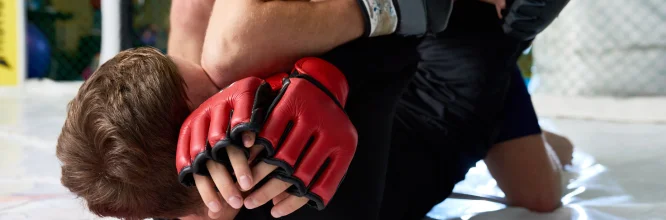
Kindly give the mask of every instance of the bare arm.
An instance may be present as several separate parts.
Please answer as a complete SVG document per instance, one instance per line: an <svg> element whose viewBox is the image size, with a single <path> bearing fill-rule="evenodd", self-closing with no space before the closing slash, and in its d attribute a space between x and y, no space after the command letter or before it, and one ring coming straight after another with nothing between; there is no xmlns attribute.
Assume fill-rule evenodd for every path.
<svg viewBox="0 0 666 220"><path fill-rule="evenodd" d="M170 23L170 30L168 42L168 54L175 63L187 86L186 91L189 101L190 108L194 109L201 103L217 92L219 88L213 84L201 67L201 56L206 30L215 0L174 0L171 2Z"/></svg>
<svg viewBox="0 0 666 220"><path fill-rule="evenodd" d="M215 0L174 0L171 2L170 23L170 30L168 42L168 54L172 56L177 56L187 60L196 64L200 64L202 49L207 26Z"/></svg>
<svg viewBox="0 0 666 220"><path fill-rule="evenodd" d="M497 144L490 150L485 160L489 170L493 177L497 180L497 184L505 194L509 205L523 207L533 211L542 212L550 212L561 206L560 202L562 186L560 174L561 166L557 157L550 147L546 145L542 136L539 134L514 139Z"/></svg>
<svg viewBox="0 0 666 220"><path fill-rule="evenodd" d="M294 1L226 0L228 1L216 1L205 38L201 64L204 69L217 86L222 88L234 81L251 75L264 76L279 71L287 71L296 59L306 56L317 55L328 51L338 46L361 36L363 32L363 18L357 3L353 0L330 0L314 2Z"/></svg>

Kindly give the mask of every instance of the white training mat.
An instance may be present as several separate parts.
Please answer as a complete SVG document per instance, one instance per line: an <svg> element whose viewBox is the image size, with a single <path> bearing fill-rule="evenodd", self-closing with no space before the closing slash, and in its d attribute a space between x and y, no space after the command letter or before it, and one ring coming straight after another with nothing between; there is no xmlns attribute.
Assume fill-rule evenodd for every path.
<svg viewBox="0 0 666 220"><path fill-rule="evenodd" d="M666 124L628 124L562 119L550 121L542 121L549 130L564 134L570 138L578 150L574 157L574 166L564 175L567 189L562 201L566 205L553 213L545 214L533 213L521 208L507 208L499 203L481 200L459 199L449 199L435 208L429 216L440 219L577 219L585 220L644 219L666 219L666 192L664 188L666 157ZM22 89L0 89L0 220L43 219L75 220L80 219L99 219L85 209L85 205L60 184L60 165L55 155L55 144L65 117L67 102L71 100L81 83L57 83L46 80L42 81L28 80ZM468 173L467 179L456 186L455 192L487 197L502 197L501 193L483 165L479 165Z"/></svg>
<svg viewBox="0 0 666 220"><path fill-rule="evenodd" d="M576 148L572 166L568 166L562 176L563 186L563 196L561 200L563 207L551 213L535 213L523 208L507 207L501 203L503 195L482 161L469 171L465 180L455 186L454 193L463 195L454 195L451 197L465 197L469 199L448 199L435 207L427 216L437 219L512 220L516 219L527 220L558 220L562 219L583 220L666 219L666 193L663 180L666 175L662 171L666 164L663 159L666 154L663 150L666 145L666 124L628 124L607 122L559 119L561 120L540 120L541 126L547 130L562 134L570 138ZM471 201L469 197L477 197Z"/></svg>
<svg viewBox="0 0 666 220"><path fill-rule="evenodd" d="M652 97L631 97L623 98L606 96L600 97L566 96L558 95L535 94L531 96L538 116L544 116L562 118L587 119L631 123L666 123L666 96Z"/></svg>
<svg viewBox="0 0 666 220"><path fill-rule="evenodd" d="M0 88L0 212L0 219L5 220L38 219L68 220L87 219L99 219L85 209L83 203L79 200L60 184L60 165L55 155L55 144L65 118L66 108L67 103L73 98L81 83L58 83L48 80L39 81L28 80L23 88Z"/></svg>

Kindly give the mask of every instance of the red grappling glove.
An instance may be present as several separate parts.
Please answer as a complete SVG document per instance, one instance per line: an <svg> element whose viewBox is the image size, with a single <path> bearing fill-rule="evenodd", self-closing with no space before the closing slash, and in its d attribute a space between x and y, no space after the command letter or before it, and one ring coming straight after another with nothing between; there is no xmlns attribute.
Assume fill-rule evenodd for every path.
<svg viewBox="0 0 666 220"><path fill-rule="evenodd" d="M356 149L358 138L356 130L343 109L346 102L349 89L344 75L333 65L323 60L316 58L303 58L298 61L289 77L283 80L283 85L277 97L269 110L268 116L262 129L257 138L257 143L265 147L264 162L280 167L273 173L274 177L293 184L289 192L298 196L304 196L310 199L309 204L320 210L324 209L337 190L345 175L354 155Z"/></svg>
<svg viewBox="0 0 666 220"><path fill-rule="evenodd" d="M244 151L246 156L250 155L248 149L243 146L241 139L242 131L248 131L259 132L265 118L268 108L274 99L273 90L280 89L282 76L270 77L265 81L259 78L253 77L244 78L230 85L204 102L194 111L190 114L181 127L177 145L176 164L180 182L187 186L194 186L193 174L210 176L205 163L211 159L222 163L231 171L230 163L223 161L229 161L226 149L229 146L235 146Z"/></svg>
<svg viewBox="0 0 666 220"><path fill-rule="evenodd" d="M188 117L181 128L176 159L180 182L188 186L194 185L192 174L209 175L205 164L207 160L212 159L225 165L232 171L225 147L236 146L248 153L246 148L242 147L240 135L245 131L259 132L256 143L265 146L264 156L260 156L265 162L280 167L273 173L275 177L293 184L290 192L298 196L305 196L311 200L310 204L320 210L326 206L335 193L349 166L355 152L358 138L355 128L343 110L349 89L344 75L330 63L317 58L305 58L298 61L291 75L277 74L263 82L260 78L250 77L238 81L206 101ZM277 83L277 79L282 79L282 85Z"/></svg>

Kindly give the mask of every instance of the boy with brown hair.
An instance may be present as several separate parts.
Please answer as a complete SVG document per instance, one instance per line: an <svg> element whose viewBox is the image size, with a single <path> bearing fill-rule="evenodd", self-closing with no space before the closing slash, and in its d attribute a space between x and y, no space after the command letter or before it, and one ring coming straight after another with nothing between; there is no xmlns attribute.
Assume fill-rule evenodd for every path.
<svg viewBox="0 0 666 220"><path fill-rule="evenodd" d="M57 143L57 156L62 163L62 183L74 193L85 200L89 209L97 215L133 219L140 219L159 216L166 217L186 216L204 207L196 188L185 188L178 181L175 163L176 145L179 129L190 111L187 105L192 105L194 100L188 99L188 88L185 79L178 72L186 72L190 66L176 58L173 59L152 48L139 48L124 51L102 65L81 87L77 95L69 104L68 115ZM196 89L208 93L216 92L217 88L199 84Z"/></svg>
<svg viewBox="0 0 666 220"><path fill-rule="evenodd" d="M318 98L328 97L323 90L311 99L303 98L302 93L313 94L312 89L321 90L314 82L319 79L330 79L325 82L326 88L335 88L339 84L345 84L338 89L346 91L346 82L340 72L332 72L336 68L320 59L313 58L299 60L294 67L299 74L307 74L313 81L300 79L293 73L280 84L280 80L288 74L277 74L271 81L253 77L242 79L220 91L197 64L177 56L167 56L152 47L125 50L105 63L85 82L69 105L68 115L57 144L57 157L62 163L62 184L75 194L86 201L89 209L98 216L108 216L126 219L163 218L199 218L207 215L217 219L232 219L243 204L221 203L215 208L206 207L196 187L186 188L179 179L178 172L182 176L185 171L181 169L184 162L183 151L196 141L182 146L178 139L193 130L192 137L202 133L197 127L198 122L187 123L204 118L199 116L228 107L232 107L231 121L259 112L252 103L245 105L243 101L256 101L253 96L266 88L280 91L270 115L278 115L265 120L268 127L271 120L284 119L296 114L304 117L293 127L311 129L314 121L322 133L331 134L329 127L354 131L353 126L344 113L332 100L325 101ZM354 152L331 156L333 173L346 170L344 161L340 162L335 158L344 158L350 161ZM328 144L340 146L337 141L356 137L355 133L342 133L338 131L339 138L319 144L329 149ZM235 162L242 157L245 166L249 166L245 155L236 156L228 154L236 175L240 175ZM266 173L272 171L271 165L260 162L251 173ZM225 186L216 185L220 192L214 195L228 197L229 188L237 188L231 183ZM196 178L200 175L196 163L201 162L200 157L190 160L195 175L189 173L190 177ZM317 119L306 116L323 115L336 122L335 126ZM278 134L282 129L262 129L262 134ZM331 95L342 100L346 99L346 93L333 91ZM305 110L298 108L294 111L294 103L309 105ZM255 91L247 85L262 82L260 88ZM279 145L281 149L289 149L300 144L295 142L286 146ZM339 184L334 180L322 180L317 183ZM228 147L226 152L241 151L233 147ZM273 102L260 102L260 109ZM218 163L202 161L209 167ZM299 196L299 200L308 201L307 197ZM217 102L229 101L229 106ZM218 172L209 174L215 179ZM355 143L344 143L355 148ZM322 153L308 155L327 156ZM198 157L204 153L191 154ZM216 121L212 112L211 121ZM274 97L268 94L264 99ZM206 148L204 144L195 146ZM333 109L327 112L321 109ZM321 174L325 177L333 174ZM258 153L255 149L251 155Z"/></svg>

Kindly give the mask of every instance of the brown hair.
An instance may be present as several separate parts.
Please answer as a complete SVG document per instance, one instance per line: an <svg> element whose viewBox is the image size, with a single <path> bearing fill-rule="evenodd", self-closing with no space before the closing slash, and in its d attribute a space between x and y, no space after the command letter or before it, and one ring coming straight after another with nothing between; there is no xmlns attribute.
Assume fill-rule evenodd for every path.
<svg viewBox="0 0 666 220"><path fill-rule="evenodd" d="M184 80L178 73L177 67L169 58L153 48L139 48L124 51L105 63L83 84L75 98L69 104L67 117L57 144L57 156L62 163L62 184L79 197L84 199L92 212L100 216L110 216L127 219L140 219L152 217L174 217L187 215L203 205L195 190L182 186L178 181L175 163L176 144L180 127L189 112L187 102Z"/></svg>

